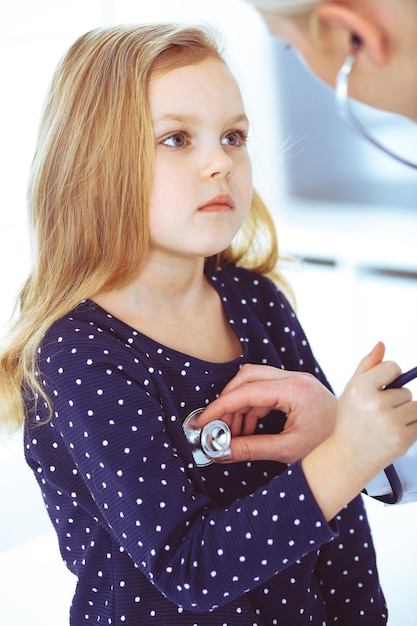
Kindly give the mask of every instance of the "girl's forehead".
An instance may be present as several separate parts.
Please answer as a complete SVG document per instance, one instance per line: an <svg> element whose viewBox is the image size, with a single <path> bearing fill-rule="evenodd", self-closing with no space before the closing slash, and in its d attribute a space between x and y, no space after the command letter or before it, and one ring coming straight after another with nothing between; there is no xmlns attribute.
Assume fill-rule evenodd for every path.
<svg viewBox="0 0 417 626"><path fill-rule="evenodd" d="M176 80L190 76L196 77L205 75L207 80L208 75L213 75L213 80L217 79L219 75L228 76L229 80L236 82L232 73L228 67L222 59L213 56L209 56L190 63L181 63L181 59L176 59L171 66L166 64L162 66L157 65L152 72L150 80L154 81L159 79Z"/></svg>
<svg viewBox="0 0 417 626"><path fill-rule="evenodd" d="M151 79L149 85L149 102L154 120L162 120L166 118L173 117L178 113L198 116L202 115L220 118L239 115L244 113L244 106L241 93L236 80L226 64L214 58L210 58L198 63L175 68L162 73L158 71Z"/></svg>
<svg viewBox="0 0 417 626"><path fill-rule="evenodd" d="M215 105L215 97L225 100L241 100L241 94L237 82L229 68L220 60L212 56L199 62L154 72L151 77L149 84L149 98L152 107L164 108L173 102L183 102L191 106L202 99L202 95Z"/></svg>

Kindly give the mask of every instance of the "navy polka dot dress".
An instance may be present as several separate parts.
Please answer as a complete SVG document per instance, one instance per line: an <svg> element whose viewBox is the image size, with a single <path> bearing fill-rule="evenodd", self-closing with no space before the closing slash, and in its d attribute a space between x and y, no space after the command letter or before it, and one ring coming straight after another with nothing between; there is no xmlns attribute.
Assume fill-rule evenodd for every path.
<svg viewBox="0 0 417 626"><path fill-rule="evenodd" d="M248 270L229 265L208 275L222 299L228 319L241 341L243 356L226 364L205 362L170 349L137 332L88 300L51 326L39 350L39 374L53 402L53 418L48 424L38 425L47 415L46 407L28 405L24 452L41 488L48 512L57 533L63 559L78 581L70 613L70 625L156 626L369 625L386 624L386 607L377 576L374 548L361 498L356 498L328 525L311 494L299 463L289 466L274 462L230 463L196 467L181 424L189 413L213 400L244 363L257 363L312 372L326 384L292 309L271 281ZM280 432L285 418L275 411L259 422L259 432Z"/></svg>

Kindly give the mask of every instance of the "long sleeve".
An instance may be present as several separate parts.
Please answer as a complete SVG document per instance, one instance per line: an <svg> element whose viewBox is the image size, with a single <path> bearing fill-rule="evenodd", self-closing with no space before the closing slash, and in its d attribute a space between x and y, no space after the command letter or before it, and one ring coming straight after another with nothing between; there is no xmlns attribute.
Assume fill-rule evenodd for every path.
<svg viewBox="0 0 417 626"><path fill-rule="evenodd" d="M97 509L96 515L101 524L109 528L115 540L130 556L133 562L158 589L175 603L193 611L206 611L240 596L248 589L267 580L332 538L335 534L325 521L309 490L301 470L297 465L250 495L227 507L220 507L201 490L196 489L192 476L190 451L186 460L177 453L176 438L181 446L183 436L178 416L169 404L169 396L161 403L161 388L150 381L148 371L133 360L120 367L117 344L105 354L84 343L66 342L59 335L55 345L49 341L44 369L45 380L54 380L52 394L56 399L53 431L59 431L60 439L58 445L42 452L50 458L49 466L43 468L44 479L52 482L63 464L75 467L87 490L72 493L74 510ZM54 521L58 529L66 522L57 515ZM66 366L62 368L63 353L67 353Z"/></svg>
<svg viewBox="0 0 417 626"><path fill-rule="evenodd" d="M336 516L339 532L339 536L321 549L317 567L317 571L326 601L328 614L337 624L348 626L359 623L364 624L373 624L387 618L387 611L380 586L376 576L377 568L376 557L373 545L370 539L370 530L361 496L358 497Z"/></svg>

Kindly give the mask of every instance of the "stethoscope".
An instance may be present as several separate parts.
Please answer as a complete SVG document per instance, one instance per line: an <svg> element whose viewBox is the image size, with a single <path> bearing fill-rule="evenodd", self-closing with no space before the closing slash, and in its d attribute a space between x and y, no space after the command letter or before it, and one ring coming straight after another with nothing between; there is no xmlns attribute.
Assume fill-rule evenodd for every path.
<svg viewBox="0 0 417 626"><path fill-rule="evenodd" d="M403 486L396 470L393 464L387 466L384 470L385 475L389 483L392 493L390 494L385 494L378 496L373 496L373 498L378 500L387 504L397 504L402 500L404 493ZM415 367L410 370L400 375L391 383L384 388L386 389L399 388L417 378L417 367Z"/></svg>
<svg viewBox="0 0 417 626"><path fill-rule="evenodd" d="M205 425L203 428L199 428L196 423L196 419L204 410L204 408L198 408L188 415L183 424L183 429L186 437L191 447L195 463L199 467L203 467L210 464L216 459L230 455L231 432L228 425L223 420L214 420Z"/></svg>
<svg viewBox="0 0 417 626"><path fill-rule="evenodd" d="M183 429L187 440L191 447L195 463L199 467L204 467L210 464L216 459L229 456L230 454L231 432L228 425L223 420L214 420L206 425L202 428L198 427L196 422L198 417L204 410L204 408L198 408L189 414L183 423ZM387 504L395 504L401 501L403 497L403 488L397 472L393 464L383 470L391 488L392 493L372 497ZM417 366L400 375L391 383L384 388L386 389L399 388L417 378Z"/></svg>
<svg viewBox="0 0 417 626"><path fill-rule="evenodd" d="M352 39L352 49L342 66L337 75L335 88L336 106L339 114L349 127L364 138L382 152L399 162L414 169L417 169L417 163L403 157L378 141L365 127L354 114L350 104L348 89L350 76L357 53L361 46L361 41L355 34Z"/></svg>

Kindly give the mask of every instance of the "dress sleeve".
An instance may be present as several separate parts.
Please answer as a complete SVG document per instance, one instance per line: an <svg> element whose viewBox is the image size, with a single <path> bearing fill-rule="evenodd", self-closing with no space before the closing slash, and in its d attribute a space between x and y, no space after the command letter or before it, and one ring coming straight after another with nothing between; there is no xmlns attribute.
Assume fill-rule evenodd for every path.
<svg viewBox="0 0 417 626"><path fill-rule="evenodd" d="M334 622L342 626L351 626L357 624L373 626L377 624L386 624L387 609L382 591L376 574L377 570L376 557L370 534L370 530L362 499L359 495L337 515L336 519L340 533L337 538L322 547L317 567L317 572L326 602L330 623Z"/></svg>
<svg viewBox="0 0 417 626"><path fill-rule="evenodd" d="M151 582L171 601L191 611L203 612L227 603L272 577L335 536L335 529L327 524L310 491L299 464L294 465L267 485L228 507L218 507L192 478L194 468L180 452L180 438L174 440L175 425L184 438L178 415L161 400L149 371L139 362L128 368L123 363L123 352L117 348L103 351L81 342L78 348L66 344L61 337L56 345L50 340L43 356L43 372L54 401L54 421L40 428L53 428L58 432L67 454L52 449L45 451L48 460L43 466L45 480L53 482L60 490L70 492L72 485L57 484L58 476L68 476L69 457L83 483L83 492L77 496L77 506L90 511Z"/></svg>

